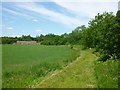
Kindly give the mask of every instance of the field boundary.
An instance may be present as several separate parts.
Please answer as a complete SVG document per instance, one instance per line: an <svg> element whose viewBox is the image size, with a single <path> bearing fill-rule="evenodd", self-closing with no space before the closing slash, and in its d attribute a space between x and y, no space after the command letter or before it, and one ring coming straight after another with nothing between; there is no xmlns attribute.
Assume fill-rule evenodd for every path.
<svg viewBox="0 0 120 90"><path fill-rule="evenodd" d="M51 73L49 77L47 76L45 76L45 79L44 79L38 84L31 87L32 88L36 88L47 80L55 76L56 75L57 75L63 71L63 70L64 69L69 68L67 67L69 67L76 62L82 57L79 55L76 60L75 60L67 65L68 66L62 67L64 68L63 69L62 69L62 70L56 70L52 72L49 73ZM46 77L47 77L47 78L46 79Z"/></svg>
<svg viewBox="0 0 120 90"><path fill-rule="evenodd" d="M65 67L61 70L57 70L52 73L48 76L44 77L46 78L44 79L39 83L33 86L32 88L62 88L60 87L65 88L70 88L68 87L74 88L86 88L84 87L91 88L95 88L97 87L96 78L94 74L94 62L98 57L96 55L92 54L92 50L82 50L80 54L77 58L77 59L72 62ZM72 74L74 74L74 76L72 76L73 78L77 78L79 80L82 75L82 77L84 76L86 77L82 78L86 80L83 81L84 83L78 82L78 84L77 82L77 80L73 80L73 83L74 83L76 83L76 84L73 84L73 85L72 87L72 82L63 81L62 83L61 81L64 77L66 81L67 79L68 81L68 78L72 81L71 77ZM88 62L88 60L87 59L90 58L89 60L91 59L91 60L88 64L87 63L85 67L84 64L82 67L80 66L82 62L83 64ZM60 79L60 85L57 84L58 86L53 85L56 84ZM71 72L70 76L67 76L67 74L70 72ZM88 67L86 66L90 64L91 65L89 69L89 65ZM87 80L84 78L88 78L90 80ZM80 83L81 87L78 85ZM86 84L84 85L82 87L82 84ZM77 72L78 73L79 73L81 74L76 74ZM88 74L86 73L90 74L91 75L87 75ZM83 73L82 73L79 72L85 72ZM76 85L77 85L79 86L74 86ZM55 84L50 84L53 83ZM87 74L85 75L83 74ZM71 85L70 87L70 83ZM55 79L57 80L54 80ZM48 85L49 84L51 85ZM67 85L69 86L66 86Z"/></svg>

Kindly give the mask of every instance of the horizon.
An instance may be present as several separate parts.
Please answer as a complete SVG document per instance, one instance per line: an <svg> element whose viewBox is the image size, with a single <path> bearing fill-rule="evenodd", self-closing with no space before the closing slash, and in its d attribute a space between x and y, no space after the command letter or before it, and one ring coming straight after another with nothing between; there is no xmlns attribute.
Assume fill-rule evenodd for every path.
<svg viewBox="0 0 120 90"><path fill-rule="evenodd" d="M113 12L115 15L118 9L118 1L120 0L115 0L112 2L103 2L106 0L99 2L58 2L55 0L49 0L52 2L4 2L0 3L2 6L0 9L0 13L1 11L2 15L0 15L2 19L2 22L0 22L0 26L2 29L2 33L1 37L7 36L8 37L20 37L23 35L29 35L33 37L39 36L41 34L45 35L51 33L56 35L60 35L65 33L69 33L77 27L83 25L88 26L88 22L91 20L99 13L101 14L106 11L107 12ZM66 0L62 0L64 1Z"/></svg>

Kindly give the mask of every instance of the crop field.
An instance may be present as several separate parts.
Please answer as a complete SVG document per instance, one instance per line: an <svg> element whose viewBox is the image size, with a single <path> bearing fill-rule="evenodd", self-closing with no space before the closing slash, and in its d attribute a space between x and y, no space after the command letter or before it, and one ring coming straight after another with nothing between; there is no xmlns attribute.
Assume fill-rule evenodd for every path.
<svg viewBox="0 0 120 90"><path fill-rule="evenodd" d="M11 88L28 87L32 87L30 86L37 82L37 79L40 78L44 77L45 75L52 71L55 71L56 69L60 69L67 65L67 64L71 62L77 58L79 54L79 51L74 49L70 49L70 47L66 46L51 46L33 45L3 45L2 48L2 56L3 62L2 60L3 70L3 80L2 82L3 88Z"/></svg>

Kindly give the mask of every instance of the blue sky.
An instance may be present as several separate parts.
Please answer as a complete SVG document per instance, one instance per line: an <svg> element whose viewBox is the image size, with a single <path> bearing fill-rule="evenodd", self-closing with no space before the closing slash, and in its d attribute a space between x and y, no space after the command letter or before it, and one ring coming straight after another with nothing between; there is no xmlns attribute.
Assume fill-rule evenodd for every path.
<svg viewBox="0 0 120 90"><path fill-rule="evenodd" d="M2 16L1 14L0 15L2 18L2 22L0 22L0 27L2 27L2 36L16 36L27 35L36 36L42 34L46 35L44 34L53 33L59 35L65 33L69 33L73 30L78 26L82 25L86 25L87 26L88 21L89 21L94 18L95 15L97 15L97 13L102 13L105 11L110 12L114 12L114 15L117 11L117 0L114 1L114 0L108 2L108 1L103 0L100 2L89 2L89 0L85 2L75 2L75 0L71 2L65 2L65 0L62 1L64 2L59 2L55 0L49 0L52 2L26 2L17 2L14 0L12 1L14 2L8 2L5 0L7 2L2 2L2 8L0 8L2 11ZM17 0L19 1L21 0ZM0 12L1 13L1 11Z"/></svg>

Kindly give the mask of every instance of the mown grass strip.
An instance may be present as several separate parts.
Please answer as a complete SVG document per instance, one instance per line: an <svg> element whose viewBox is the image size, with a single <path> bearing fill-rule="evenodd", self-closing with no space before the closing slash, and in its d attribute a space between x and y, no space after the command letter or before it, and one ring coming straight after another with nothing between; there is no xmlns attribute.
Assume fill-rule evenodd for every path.
<svg viewBox="0 0 120 90"><path fill-rule="evenodd" d="M37 86L36 84L36 88L39 88L37 87L42 88L96 88L97 86L96 78L94 74L95 73L94 69L95 67L94 63L97 58L96 56L91 53L93 51L91 50L81 50L80 57L78 57L76 61L72 62L72 63L62 70L54 73L50 76L46 77L47 78L43 80L45 81L40 82Z"/></svg>

